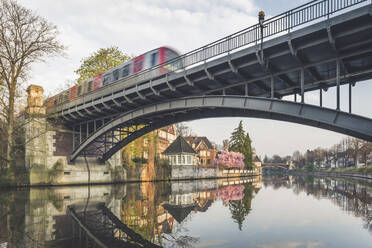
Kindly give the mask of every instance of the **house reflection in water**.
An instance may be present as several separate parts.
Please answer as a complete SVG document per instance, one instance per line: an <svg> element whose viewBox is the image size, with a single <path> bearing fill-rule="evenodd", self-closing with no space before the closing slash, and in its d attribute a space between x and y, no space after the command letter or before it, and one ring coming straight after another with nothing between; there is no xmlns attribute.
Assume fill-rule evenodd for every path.
<svg viewBox="0 0 372 248"><path fill-rule="evenodd" d="M7 200L8 204L12 209L16 205L19 211L0 220L0 244L6 244L6 247L77 247L76 240L77 229L71 228L74 224L72 216L68 211L72 206L78 215L85 216L95 214L97 204L102 204L123 223L134 232L141 235L145 239L153 243L165 246L172 242L179 242L178 238L186 238L177 236L180 227L186 219L192 218L196 212L206 212L216 201L220 196L220 192L229 187L241 187L248 188L260 186L261 177L242 180L238 179L220 180L201 180L153 183L137 183L118 185L105 185L86 187L33 188L28 191L9 192L5 195L1 195L3 200ZM94 231L100 229L99 221L86 226ZM112 239L120 239L126 236L120 235L120 231L112 235ZM0 205L0 213L7 213L7 205ZM187 242L195 242L197 238L189 237ZM229 202L236 201L233 193ZM251 199L251 195L246 195Z"/></svg>

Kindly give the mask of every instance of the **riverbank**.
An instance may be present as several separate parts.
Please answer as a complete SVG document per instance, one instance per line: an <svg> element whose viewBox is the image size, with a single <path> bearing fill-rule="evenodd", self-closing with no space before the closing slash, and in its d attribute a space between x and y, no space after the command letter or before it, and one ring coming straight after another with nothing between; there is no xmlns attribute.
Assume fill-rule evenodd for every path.
<svg viewBox="0 0 372 248"><path fill-rule="evenodd" d="M6 189L29 188L39 188L58 187L72 186L70 187L82 186L106 185L126 184L129 183L145 183L168 182L190 181L201 180L209 180L230 179L245 178L258 177L263 175L259 174L251 173L253 174L232 175L226 176L212 177L190 178L160 179L162 178L151 180L145 180L137 179L121 181L110 182L94 183L87 183L55 184L40 184L36 185L22 184L15 184L17 185L6 183L8 184L3 184L0 181L0 189Z"/></svg>
<svg viewBox="0 0 372 248"><path fill-rule="evenodd" d="M296 175L304 175L323 176L341 178L349 178L367 180L372 180L372 168L370 167L364 167L362 168L335 168L324 170L308 171L306 170L296 169L289 171L289 174Z"/></svg>

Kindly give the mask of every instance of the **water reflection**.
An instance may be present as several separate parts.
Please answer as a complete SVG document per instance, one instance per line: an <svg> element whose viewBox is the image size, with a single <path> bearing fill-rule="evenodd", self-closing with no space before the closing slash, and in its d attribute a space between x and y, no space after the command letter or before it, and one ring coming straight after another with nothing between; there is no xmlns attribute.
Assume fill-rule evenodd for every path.
<svg viewBox="0 0 372 248"><path fill-rule="evenodd" d="M166 247L347 247L348 243L329 243L329 239L335 239L338 230L333 230L334 234L322 237L311 237L311 229L320 228L318 223L310 223L315 218L310 209L319 203L313 202L326 199L326 203L337 207L342 211L353 216L354 220L361 220L362 227L370 233L369 238L364 237L362 231L355 230L354 223L345 222L343 228L354 228L354 236L359 234L361 247L372 240L372 185L343 180L335 180L326 178L280 176L241 179L188 181L149 183L136 183L121 185L106 185L87 187L42 188L36 189L0 192L0 247ZM288 194L309 204L309 219L299 219L299 214L287 205L290 215L285 215L286 209L282 206L277 206L279 212L283 212L283 216L274 216L263 207L273 203L273 197L288 199ZM295 232L302 228L307 231L305 238L293 237ZM281 225L279 231L274 228L278 221ZM309 197L315 198L309 202Z"/></svg>
<svg viewBox="0 0 372 248"><path fill-rule="evenodd" d="M266 177L263 183L265 187L270 186L274 187L276 189L283 187L292 188L294 193L298 195L302 192L313 196L317 199L329 199L333 204L337 206L343 211L351 214L355 217L362 219L363 223L363 228L367 229L372 235L372 182L359 182L351 180L324 178L319 178L311 176L304 177L282 176L276 176Z"/></svg>

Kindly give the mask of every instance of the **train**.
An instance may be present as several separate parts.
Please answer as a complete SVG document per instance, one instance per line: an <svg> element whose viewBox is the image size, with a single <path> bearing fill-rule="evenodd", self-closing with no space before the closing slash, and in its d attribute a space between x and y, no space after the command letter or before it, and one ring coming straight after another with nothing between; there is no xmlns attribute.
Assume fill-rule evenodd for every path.
<svg viewBox="0 0 372 248"><path fill-rule="evenodd" d="M163 64L180 56L180 55L177 51L167 46L164 46L147 52L132 59L92 78L79 84L77 84L66 90L58 94L47 99L47 109L73 100L76 98L99 89L103 87L134 75L158 65L163 65L152 72L152 78L160 77L170 71L174 71L178 69L182 68L182 60L176 60L170 64Z"/></svg>

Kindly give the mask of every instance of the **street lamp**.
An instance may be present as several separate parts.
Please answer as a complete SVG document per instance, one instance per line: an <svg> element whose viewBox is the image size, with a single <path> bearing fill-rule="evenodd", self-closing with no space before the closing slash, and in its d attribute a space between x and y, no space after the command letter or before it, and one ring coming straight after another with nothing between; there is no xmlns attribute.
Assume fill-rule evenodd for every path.
<svg viewBox="0 0 372 248"><path fill-rule="evenodd" d="M263 31L265 27L264 22L265 18L265 14L264 11L260 11L258 14L259 23L260 27L261 41L261 47L260 45L261 53L261 63L264 63L263 45Z"/></svg>

